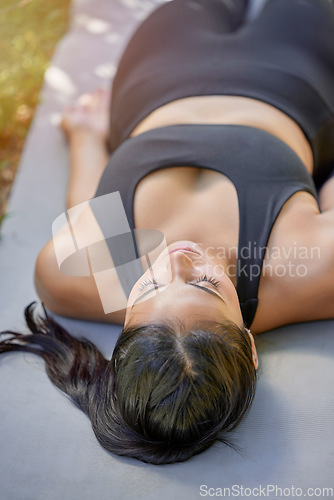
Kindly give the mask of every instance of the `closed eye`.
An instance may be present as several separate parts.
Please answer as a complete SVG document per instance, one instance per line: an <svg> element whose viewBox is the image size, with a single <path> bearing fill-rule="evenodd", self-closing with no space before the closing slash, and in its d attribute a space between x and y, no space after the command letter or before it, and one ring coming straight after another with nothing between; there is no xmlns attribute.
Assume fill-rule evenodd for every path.
<svg viewBox="0 0 334 500"><path fill-rule="evenodd" d="M225 303L226 305L226 303L222 297L217 293L209 288L197 284L192 282L188 282L185 284L192 286L193 286L205 292L215 296ZM141 302L144 297L149 295L151 293L157 289L168 285L160 285L155 282L152 282L155 286L149 290L141 294L134 302L132 306L133 307L140 302Z"/></svg>

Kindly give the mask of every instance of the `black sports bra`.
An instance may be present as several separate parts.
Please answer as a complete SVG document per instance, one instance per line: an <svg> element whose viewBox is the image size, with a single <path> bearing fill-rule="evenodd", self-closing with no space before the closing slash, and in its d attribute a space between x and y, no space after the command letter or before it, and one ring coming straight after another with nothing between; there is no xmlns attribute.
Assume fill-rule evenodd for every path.
<svg viewBox="0 0 334 500"><path fill-rule="evenodd" d="M191 166L214 170L223 174L230 179L236 188L239 204L239 248L237 264L237 291L245 324L249 327L253 321L258 304L258 292L265 250L272 228L285 202L297 191L305 191L310 193L317 199L316 189L312 178L295 152L282 141L268 132L252 127L236 125L195 125L176 125L153 129L124 141L111 156L97 189L96 196L119 191L131 229L134 229L133 201L136 188L140 180L150 173L160 169L179 166ZM254 250L249 252L239 250L248 248Z"/></svg>
<svg viewBox="0 0 334 500"><path fill-rule="evenodd" d="M245 24L231 33L232 28L226 28L229 19L233 25L233 0L227 3L219 0L177 0L161 5L151 13L133 34L120 60L113 84L110 117L110 129L109 146L111 152L116 150L142 120L155 110L168 103L190 96L217 95L229 95L249 97L272 105L294 120L303 131L313 150L314 162L314 179L318 190L333 169L334 153L334 74L333 9L329 2L308 2L303 6L295 2L267 2L256 20ZM323 34L319 37L319 25Z"/></svg>

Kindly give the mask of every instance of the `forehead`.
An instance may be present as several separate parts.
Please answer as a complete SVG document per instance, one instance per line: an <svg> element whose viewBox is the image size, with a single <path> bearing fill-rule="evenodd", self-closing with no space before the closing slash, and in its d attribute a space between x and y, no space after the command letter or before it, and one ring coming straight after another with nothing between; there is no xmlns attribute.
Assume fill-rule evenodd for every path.
<svg viewBox="0 0 334 500"><path fill-rule="evenodd" d="M174 287L168 286L161 290L159 289L148 296L147 299L134 305L129 314L129 320L134 321L149 321L166 318L172 316L184 321L189 318L195 319L196 317L199 319L221 320L226 319L226 309L223 301L217 297L192 287Z"/></svg>

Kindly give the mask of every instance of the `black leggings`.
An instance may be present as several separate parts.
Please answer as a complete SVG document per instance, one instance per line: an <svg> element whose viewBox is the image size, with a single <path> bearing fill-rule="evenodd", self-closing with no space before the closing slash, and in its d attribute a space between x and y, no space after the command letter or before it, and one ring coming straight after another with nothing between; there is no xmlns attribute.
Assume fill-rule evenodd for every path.
<svg viewBox="0 0 334 500"><path fill-rule="evenodd" d="M330 0L268 0L257 17L249 22L245 22L248 0L173 0L156 9L140 26L131 39L122 57L114 80L111 113L110 145L112 152L124 141L139 122L155 109L169 102L188 96L211 95L237 95L250 97L269 103L284 112L300 125L311 145L315 160L314 180L318 189L333 170L334 160L334 9Z"/></svg>

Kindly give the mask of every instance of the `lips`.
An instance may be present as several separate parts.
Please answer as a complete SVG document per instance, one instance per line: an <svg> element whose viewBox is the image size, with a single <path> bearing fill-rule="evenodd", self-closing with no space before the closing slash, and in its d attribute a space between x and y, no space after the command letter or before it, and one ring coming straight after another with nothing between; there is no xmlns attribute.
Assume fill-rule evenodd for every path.
<svg viewBox="0 0 334 500"><path fill-rule="evenodd" d="M194 253L198 255L200 255L200 253L192 248L188 246L180 246L178 247L177 247L168 252L170 254L174 252L179 251L185 252Z"/></svg>

